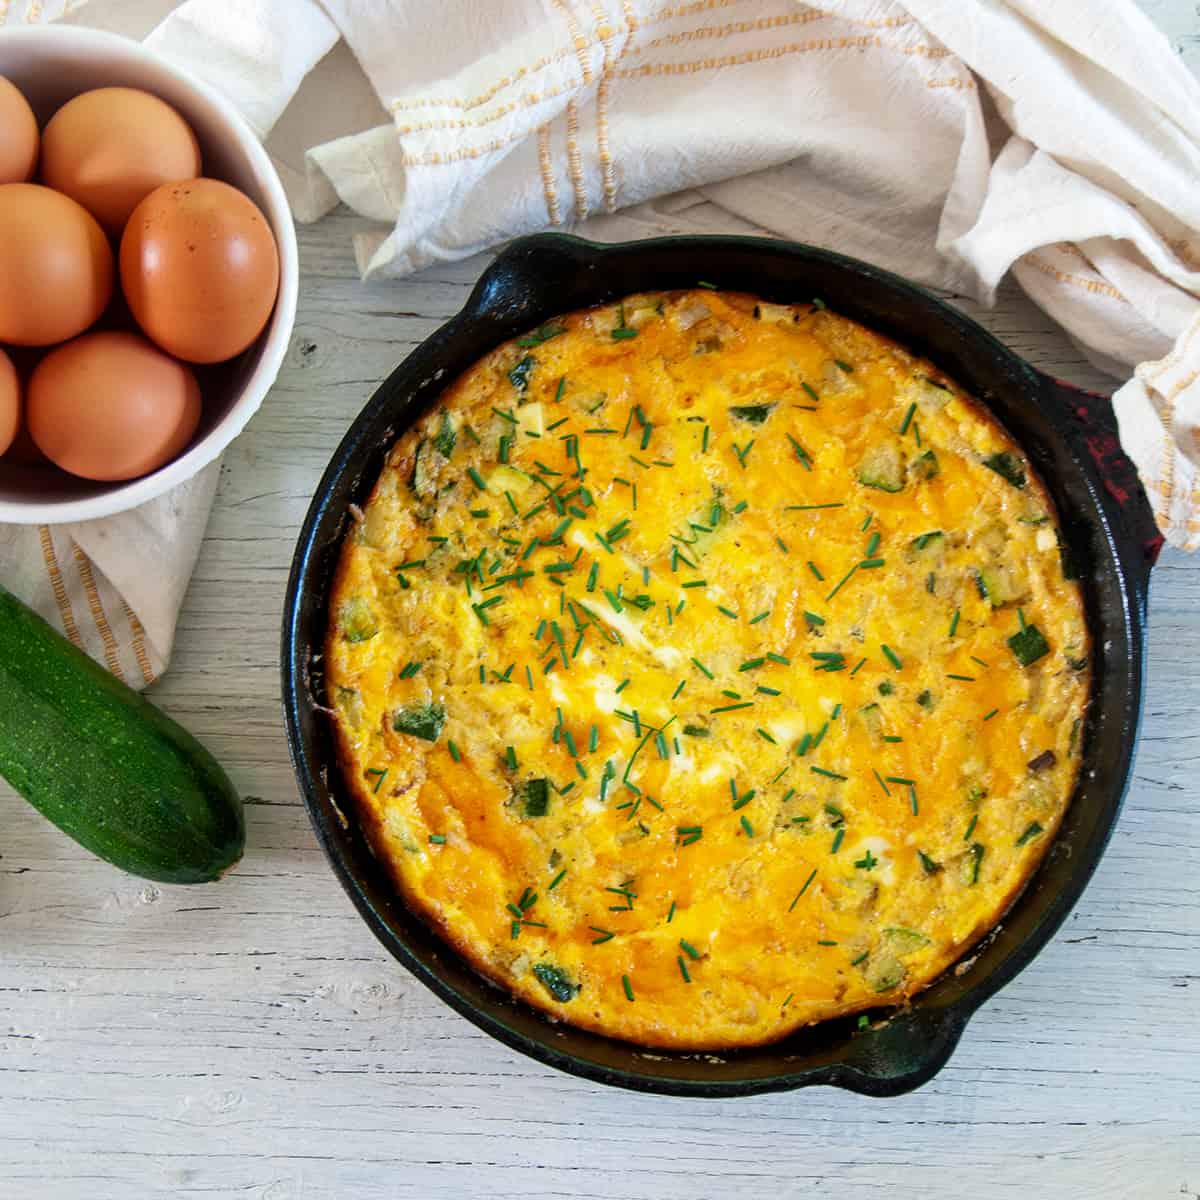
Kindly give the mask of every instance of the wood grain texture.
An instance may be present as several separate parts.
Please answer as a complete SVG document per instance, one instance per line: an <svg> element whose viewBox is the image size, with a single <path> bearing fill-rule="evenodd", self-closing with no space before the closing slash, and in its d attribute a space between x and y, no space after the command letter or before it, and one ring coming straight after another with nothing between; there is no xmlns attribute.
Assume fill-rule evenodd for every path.
<svg viewBox="0 0 1200 1200"><path fill-rule="evenodd" d="M267 1200L442 1200L574 1197L686 1200L745 1193L851 1199L913 1194L1149 1200L1200 1196L1200 782L1200 560L1168 552L1153 575L1148 693L1133 783L1114 841L1075 913L1035 963L975 1017L951 1063L923 1090L892 1101L872 1101L825 1088L743 1101L697 1102L623 1094L555 1073L502 1048L444 1006L384 954L341 891L313 837L286 759L276 657L283 592L295 535L318 477L345 428L391 366L460 306L485 259L433 269L406 283L361 285L353 278L350 217L338 215L301 233L304 291L294 341L277 387L225 460L220 495L181 621L175 660L152 696L207 743L248 796L248 856L220 886L190 889L142 884L88 857L0 784L0 1196L27 1199L225 1196ZM1006 288L994 312L961 305L1035 365L1088 386L1109 386L1014 288ZM1144 6L1197 62L1200 26L1192 0L1145 0ZM643 210L610 229L666 229L715 219L703 206Z"/></svg>

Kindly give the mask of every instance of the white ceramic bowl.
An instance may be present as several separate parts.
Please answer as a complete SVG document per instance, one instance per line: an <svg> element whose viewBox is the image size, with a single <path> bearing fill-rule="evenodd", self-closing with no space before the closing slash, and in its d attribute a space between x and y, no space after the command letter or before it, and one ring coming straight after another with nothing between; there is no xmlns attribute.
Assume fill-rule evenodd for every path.
<svg viewBox="0 0 1200 1200"><path fill-rule="evenodd" d="M276 379L293 330L298 288L298 257L292 218L281 183L258 139L234 108L217 93L135 42L109 33L82 28L50 25L0 32L0 73L13 81L27 97L42 124L69 98L95 87L121 85L145 89L174 106L193 127L202 149L204 173L240 188L257 203L271 223L280 253L280 284L275 310L265 331L252 347L229 363L198 370L204 397L204 413L196 436L186 453L152 474L130 482L105 484L69 477L60 472L0 461L0 521L32 524L93 519L130 509L189 479L217 457L243 429Z"/></svg>

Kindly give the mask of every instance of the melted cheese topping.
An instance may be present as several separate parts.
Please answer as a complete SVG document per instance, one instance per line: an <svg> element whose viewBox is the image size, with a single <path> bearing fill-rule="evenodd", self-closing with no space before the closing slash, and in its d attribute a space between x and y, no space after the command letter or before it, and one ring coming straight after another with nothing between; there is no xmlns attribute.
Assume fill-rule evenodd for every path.
<svg viewBox="0 0 1200 1200"><path fill-rule="evenodd" d="M1004 431L949 379L884 338L819 307L769 305L741 295L698 291L645 295L562 318L487 355L396 446L340 561L327 644L327 680L346 776L368 834L406 900L491 979L558 1018L641 1044L705 1050L766 1042L809 1022L900 1001L926 985L997 922L1048 846L1073 790L1089 683L1088 640L1079 586L1064 579L1051 506L1033 471Z"/></svg>

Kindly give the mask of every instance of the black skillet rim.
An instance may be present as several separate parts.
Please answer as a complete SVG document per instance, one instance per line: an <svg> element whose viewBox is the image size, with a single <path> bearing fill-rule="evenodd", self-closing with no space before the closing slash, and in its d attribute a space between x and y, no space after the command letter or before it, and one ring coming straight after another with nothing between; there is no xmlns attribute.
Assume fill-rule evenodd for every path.
<svg viewBox="0 0 1200 1200"><path fill-rule="evenodd" d="M458 1012L503 1043L543 1063L591 1080L651 1093L701 1097L734 1097L825 1083L876 1097L896 1095L922 1085L948 1061L971 1015L1037 955L1068 915L1095 869L1119 813L1131 767L1143 687L1146 581L1153 551L1141 552L1154 525L1144 496L1133 475L1130 518L1106 491L1095 462L1092 433L1069 408L1077 394L1046 379L969 318L910 281L830 251L769 239L733 236L660 238L634 243L597 244L562 234L542 234L514 241L484 272L463 309L413 351L378 388L342 440L317 487L298 540L287 589L282 638L283 699L290 753L314 830L341 883L376 936L407 969ZM409 941L425 941L417 930L397 930L397 918L384 911L396 897L382 892L350 858L347 823L328 791L328 775L338 765L322 758L314 773L306 757L305 720L314 723L319 706L310 695L311 644L301 634L308 594L325 590L309 585L316 555L342 539L345 516L319 546L314 539L329 515L331 493L349 477L359 499L372 487L379 469L362 470L364 453L378 458L428 403L401 399L411 410L400 423L389 423L385 413L405 391L440 388L453 376L434 365L471 326L496 322L493 346L514 333L562 310L543 303L540 317L529 318L521 291L538 287L539 258L550 256L549 272L596 270L624 255L644 257L658 252L695 254L706 274L750 273L709 267L713 253L785 259L803 276L805 267L829 270L883 287L898 304L923 309L998 362L1030 403L1058 404L1054 422L1094 506L1099 544L1117 587L1128 653L1120 756L1088 849L1031 930L993 969L948 1003L922 1003L937 983L858 1040L845 1028L840 1041L814 1066L793 1048L794 1037L753 1052L775 1057L779 1071L731 1079L654 1075L635 1066L609 1066L554 1044L565 1037L601 1044L636 1062L671 1062L703 1070L705 1061L736 1064L744 1052L710 1055L649 1051L558 1024L484 983L484 996L464 996L464 990L480 991L480 980L445 946L422 959ZM597 287L594 304L637 289ZM902 1069L870 1069L875 1059L906 1062ZM466 971L475 981L465 987L447 977ZM813 1027L819 1031L848 1024L845 1019ZM369 429L375 429L370 446L361 444ZM972 951L968 963L980 955L986 942ZM1035 463L1049 485L1046 464ZM879 1044L861 1049L868 1036ZM317 617L323 630L324 602Z"/></svg>

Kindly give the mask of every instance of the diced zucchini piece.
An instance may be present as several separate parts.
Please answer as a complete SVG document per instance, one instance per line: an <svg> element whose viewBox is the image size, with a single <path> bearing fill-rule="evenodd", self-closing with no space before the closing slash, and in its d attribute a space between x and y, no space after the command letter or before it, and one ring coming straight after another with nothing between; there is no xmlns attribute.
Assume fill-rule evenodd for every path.
<svg viewBox="0 0 1200 1200"><path fill-rule="evenodd" d="M535 358L531 355L526 355L509 370L508 375L509 381L518 392L523 393L527 391L529 382L529 375L536 362Z"/></svg>
<svg viewBox="0 0 1200 1200"><path fill-rule="evenodd" d="M874 992L880 993L892 990L903 981L906 971L904 964L894 955L885 953L868 961L865 971L866 982Z"/></svg>
<svg viewBox="0 0 1200 1200"><path fill-rule="evenodd" d="M516 428L517 432L524 434L532 433L540 436L545 432L543 407L539 400L520 404L515 411L518 421Z"/></svg>
<svg viewBox="0 0 1200 1200"><path fill-rule="evenodd" d="M945 406L952 397L952 391L924 375L916 375L905 392L924 412L935 412Z"/></svg>
<svg viewBox="0 0 1200 1200"><path fill-rule="evenodd" d="M909 464L909 471L916 480L930 480L940 473L940 466L935 452L930 448L918 456Z"/></svg>
<svg viewBox="0 0 1200 1200"><path fill-rule="evenodd" d="M870 448L858 466L858 479L865 486L895 494L904 488L904 466L899 447L894 442L882 442Z"/></svg>
<svg viewBox="0 0 1200 1200"><path fill-rule="evenodd" d="M444 708L440 704L432 703L408 705L397 710L393 716L393 730L431 742L437 741L445 722L446 716Z"/></svg>
<svg viewBox="0 0 1200 1200"><path fill-rule="evenodd" d="M892 952L898 956L908 954L930 944L930 939L919 931L904 927L891 927L883 931Z"/></svg>
<svg viewBox="0 0 1200 1200"><path fill-rule="evenodd" d="M719 532L729 522L729 514L721 501L716 497L691 514L681 535L680 552L690 559L705 555L712 546Z"/></svg>
<svg viewBox="0 0 1200 1200"><path fill-rule="evenodd" d="M580 992L580 985L574 983L562 968L548 963L538 963L532 969L533 973L553 998L561 1003L568 1003Z"/></svg>
<svg viewBox="0 0 1200 1200"><path fill-rule="evenodd" d="M1014 487L1020 489L1025 488L1027 480L1025 471L1021 460L1011 453L1005 451L991 455L983 460L983 464L999 475Z"/></svg>
<svg viewBox="0 0 1200 1200"><path fill-rule="evenodd" d="M795 314L790 306L765 302L761 302L754 307L754 318L774 323L792 323L795 318Z"/></svg>
<svg viewBox="0 0 1200 1200"><path fill-rule="evenodd" d="M352 597L343 605L339 619L340 628L344 640L351 643L358 643L369 640L378 634L379 628L374 612L364 598Z"/></svg>
<svg viewBox="0 0 1200 1200"><path fill-rule="evenodd" d="M988 600L992 608L998 608L1021 599L1026 591L1019 583L1013 570L1007 566L991 565L980 569L977 575L977 584L982 597Z"/></svg>
<svg viewBox="0 0 1200 1200"><path fill-rule="evenodd" d="M1050 646L1037 626L1033 624L1027 624L1017 633L1007 639L1008 645L1021 665L1027 667L1049 653Z"/></svg>
<svg viewBox="0 0 1200 1200"><path fill-rule="evenodd" d="M753 424L763 424L774 409L775 404L758 404L752 405L731 406L728 411L732 417Z"/></svg>
<svg viewBox="0 0 1200 1200"><path fill-rule="evenodd" d="M448 411L443 410L441 424L439 429L432 439L433 446L444 457L449 459L454 449L457 438L457 431Z"/></svg>
<svg viewBox="0 0 1200 1200"><path fill-rule="evenodd" d="M527 781L523 784L520 793L523 804L523 815L532 818L546 817L549 807L549 786L547 778L535 778Z"/></svg>
<svg viewBox="0 0 1200 1200"><path fill-rule="evenodd" d="M859 710L859 715L864 725L873 736L878 736L882 733L883 715L881 708L876 702L865 706Z"/></svg>
<svg viewBox="0 0 1200 1200"><path fill-rule="evenodd" d="M411 489L419 496L426 497L432 496L436 490L435 475L435 465L433 461L433 449L429 443L423 440L418 444L414 457L414 464L410 482Z"/></svg>
<svg viewBox="0 0 1200 1200"><path fill-rule="evenodd" d="M514 467L501 464L492 471L487 481L487 489L489 493L501 496L507 491L518 497L523 494L533 485L533 479L527 474Z"/></svg>
<svg viewBox="0 0 1200 1200"><path fill-rule="evenodd" d="M362 723L363 713L362 698L358 690L339 686L336 690L335 699L336 706L351 726L357 729Z"/></svg>

